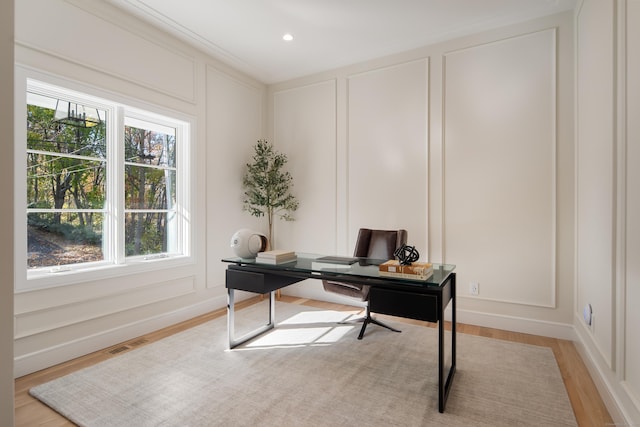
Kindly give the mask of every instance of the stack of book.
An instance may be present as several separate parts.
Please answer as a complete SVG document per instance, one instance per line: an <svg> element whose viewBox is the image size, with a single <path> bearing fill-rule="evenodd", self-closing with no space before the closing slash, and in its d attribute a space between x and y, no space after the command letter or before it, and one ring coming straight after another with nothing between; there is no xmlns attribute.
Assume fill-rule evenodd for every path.
<svg viewBox="0 0 640 427"><path fill-rule="evenodd" d="M280 264L285 263L292 262L297 260L297 256L295 252L291 251L283 250L271 250L269 251L259 252L256 258L256 262L260 263L269 264Z"/></svg>
<svg viewBox="0 0 640 427"><path fill-rule="evenodd" d="M389 260L379 266L379 272L380 276L392 277L417 280L427 280L433 273L433 267L431 263L419 262L414 262L408 265L401 265L399 261L395 260Z"/></svg>

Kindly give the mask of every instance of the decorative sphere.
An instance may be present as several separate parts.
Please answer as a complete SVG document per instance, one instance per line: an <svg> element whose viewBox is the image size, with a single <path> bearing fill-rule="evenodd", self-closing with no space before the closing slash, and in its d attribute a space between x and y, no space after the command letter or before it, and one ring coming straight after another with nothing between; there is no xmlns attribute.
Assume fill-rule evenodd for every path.
<svg viewBox="0 0 640 427"><path fill-rule="evenodd" d="M267 239L265 235L249 229L241 229L235 232L231 239L230 245L236 255L241 258L255 258L258 253L266 249Z"/></svg>
<svg viewBox="0 0 640 427"><path fill-rule="evenodd" d="M418 261L419 257L419 253L415 248L415 246L403 245L397 249L394 254L399 260L401 265L409 265L414 262Z"/></svg>

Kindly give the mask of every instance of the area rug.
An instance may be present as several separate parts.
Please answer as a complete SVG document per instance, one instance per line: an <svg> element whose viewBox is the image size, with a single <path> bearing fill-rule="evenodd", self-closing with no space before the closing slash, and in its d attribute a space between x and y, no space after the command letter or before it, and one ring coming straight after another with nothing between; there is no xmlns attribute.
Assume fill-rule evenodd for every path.
<svg viewBox="0 0 640 427"><path fill-rule="evenodd" d="M222 317L31 389L32 395L80 426L356 426L576 426L576 421L555 359L551 349L461 334L457 335L457 372L444 414L438 412L437 385L437 331L433 328L394 322L403 333L396 333L370 325L363 340L356 340L360 326L339 323L352 314L277 302L276 329L232 351L227 351L226 318ZM236 312L237 330L246 330L262 325L266 304L258 304Z"/></svg>

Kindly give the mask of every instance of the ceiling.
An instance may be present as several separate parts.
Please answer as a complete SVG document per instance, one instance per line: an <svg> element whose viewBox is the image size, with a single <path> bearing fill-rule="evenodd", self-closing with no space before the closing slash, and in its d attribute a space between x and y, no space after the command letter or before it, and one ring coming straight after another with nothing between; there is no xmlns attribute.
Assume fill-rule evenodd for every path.
<svg viewBox="0 0 640 427"><path fill-rule="evenodd" d="M195 46L209 54L265 83L275 83L372 59L420 47L476 32L573 9L576 0L179 0L107 0L107 1ZM281 39L286 32L292 34L295 38L288 42Z"/></svg>

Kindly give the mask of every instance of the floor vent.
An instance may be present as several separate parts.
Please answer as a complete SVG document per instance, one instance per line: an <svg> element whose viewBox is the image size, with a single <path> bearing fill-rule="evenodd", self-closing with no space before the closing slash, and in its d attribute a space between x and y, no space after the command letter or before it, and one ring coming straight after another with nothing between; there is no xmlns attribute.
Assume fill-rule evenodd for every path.
<svg viewBox="0 0 640 427"><path fill-rule="evenodd" d="M136 340L122 345L111 349L107 350L107 353L112 354L117 354L125 351L130 350L134 347L142 345L148 343L148 339L144 338L141 338Z"/></svg>
<svg viewBox="0 0 640 427"><path fill-rule="evenodd" d="M119 347L118 347L108 350L108 353L112 354L116 354L129 350L129 347L125 346L121 346Z"/></svg>

